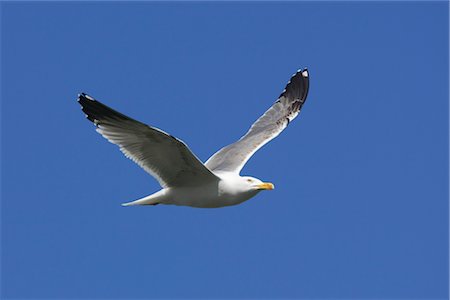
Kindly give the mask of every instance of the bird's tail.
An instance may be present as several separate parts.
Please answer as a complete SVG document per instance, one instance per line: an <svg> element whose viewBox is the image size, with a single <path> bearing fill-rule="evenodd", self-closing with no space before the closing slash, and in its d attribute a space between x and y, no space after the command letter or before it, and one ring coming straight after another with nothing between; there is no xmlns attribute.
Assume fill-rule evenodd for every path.
<svg viewBox="0 0 450 300"><path fill-rule="evenodd" d="M162 203L163 199L165 195L165 191L163 190L161 190L153 194L134 201L125 203L122 203L122 206L127 206L146 205L156 205Z"/></svg>

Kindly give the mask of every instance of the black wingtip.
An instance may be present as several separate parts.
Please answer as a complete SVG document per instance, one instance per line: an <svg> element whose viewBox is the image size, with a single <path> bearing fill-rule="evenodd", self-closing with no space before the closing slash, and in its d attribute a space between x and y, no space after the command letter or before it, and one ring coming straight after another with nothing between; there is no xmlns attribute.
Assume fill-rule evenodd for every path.
<svg viewBox="0 0 450 300"><path fill-rule="evenodd" d="M83 92L82 92L78 94L77 102L78 100L78 102L85 101L95 101L95 99L87 94Z"/></svg>
<svg viewBox="0 0 450 300"><path fill-rule="evenodd" d="M107 119L124 120L130 120L130 118L122 114L103 104L97 100L85 93L80 93L77 100L80 105L82 110L85 114L87 119L97 125L103 121Z"/></svg>
<svg viewBox="0 0 450 300"><path fill-rule="evenodd" d="M285 88L279 97L283 97L284 96L290 98L297 99L301 99L303 103L307 97L309 86L309 72L306 67L302 69L298 69L296 73L292 75L291 79L290 79Z"/></svg>
<svg viewBox="0 0 450 300"><path fill-rule="evenodd" d="M92 122L95 123L95 119L93 115L91 114L87 108L88 107L90 106L90 103L95 102L96 102L94 98L91 97L87 94L83 92L82 92L78 94L77 102L81 105L81 110L84 112L87 119Z"/></svg>

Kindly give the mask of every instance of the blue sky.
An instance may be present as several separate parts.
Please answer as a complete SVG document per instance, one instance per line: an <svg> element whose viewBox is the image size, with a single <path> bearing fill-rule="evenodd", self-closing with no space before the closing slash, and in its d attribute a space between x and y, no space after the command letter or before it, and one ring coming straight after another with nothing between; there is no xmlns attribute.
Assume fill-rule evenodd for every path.
<svg viewBox="0 0 450 300"><path fill-rule="evenodd" d="M87 2L1 3L1 184L1 298L386 298L448 298L448 128L448 3L442 2L313 2L256 3L154 2L114 3ZM123 208L120 203L136 199L158 190L159 184L94 131L94 126L85 119L75 99L79 92L86 92L127 115L164 130L184 140L203 161L221 147L236 140L275 101L293 72L302 67L310 68L310 95L298 118L278 138L259 150L242 172L275 183L276 190L264 192L242 205L220 209L198 209L167 206Z"/></svg>

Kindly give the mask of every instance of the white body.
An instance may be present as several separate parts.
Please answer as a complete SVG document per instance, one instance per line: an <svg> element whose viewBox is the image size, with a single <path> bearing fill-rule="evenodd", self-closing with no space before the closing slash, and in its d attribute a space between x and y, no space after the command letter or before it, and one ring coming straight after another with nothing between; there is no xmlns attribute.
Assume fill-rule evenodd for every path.
<svg viewBox="0 0 450 300"><path fill-rule="evenodd" d="M258 187L262 182L254 178L245 177L253 182L242 181L242 177L233 173L225 172L223 173L214 173L221 179L216 182L212 182L206 185L199 185L188 187L174 188L165 188L153 194L141 199L131 202L123 204L124 206L141 205L169 204L176 205L189 206L201 208L214 208L239 204L251 198L260 192L263 189L249 189L250 183Z"/></svg>

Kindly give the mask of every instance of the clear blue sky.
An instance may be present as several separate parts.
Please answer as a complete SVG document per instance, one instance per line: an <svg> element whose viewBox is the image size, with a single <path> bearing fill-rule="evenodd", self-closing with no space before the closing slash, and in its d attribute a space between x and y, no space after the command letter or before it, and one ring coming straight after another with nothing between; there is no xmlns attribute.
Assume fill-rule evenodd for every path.
<svg viewBox="0 0 450 300"><path fill-rule="evenodd" d="M2 298L138 298L446 298L448 294L448 123L448 2L397 2L173 3L83 3L1 3L1 135L2 141L1 248ZM291 74L299 68L309 67L311 81L309 97L299 117L280 136L255 154L242 172L275 183L276 190L264 192L242 205L219 209L200 209L166 206L121 208L120 203L150 194L160 187L153 179L94 131L94 126L85 119L75 98L79 92L86 92L122 112L183 139L203 161L221 147L239 138L256 118L270 106L283 89Z"/></svg>

